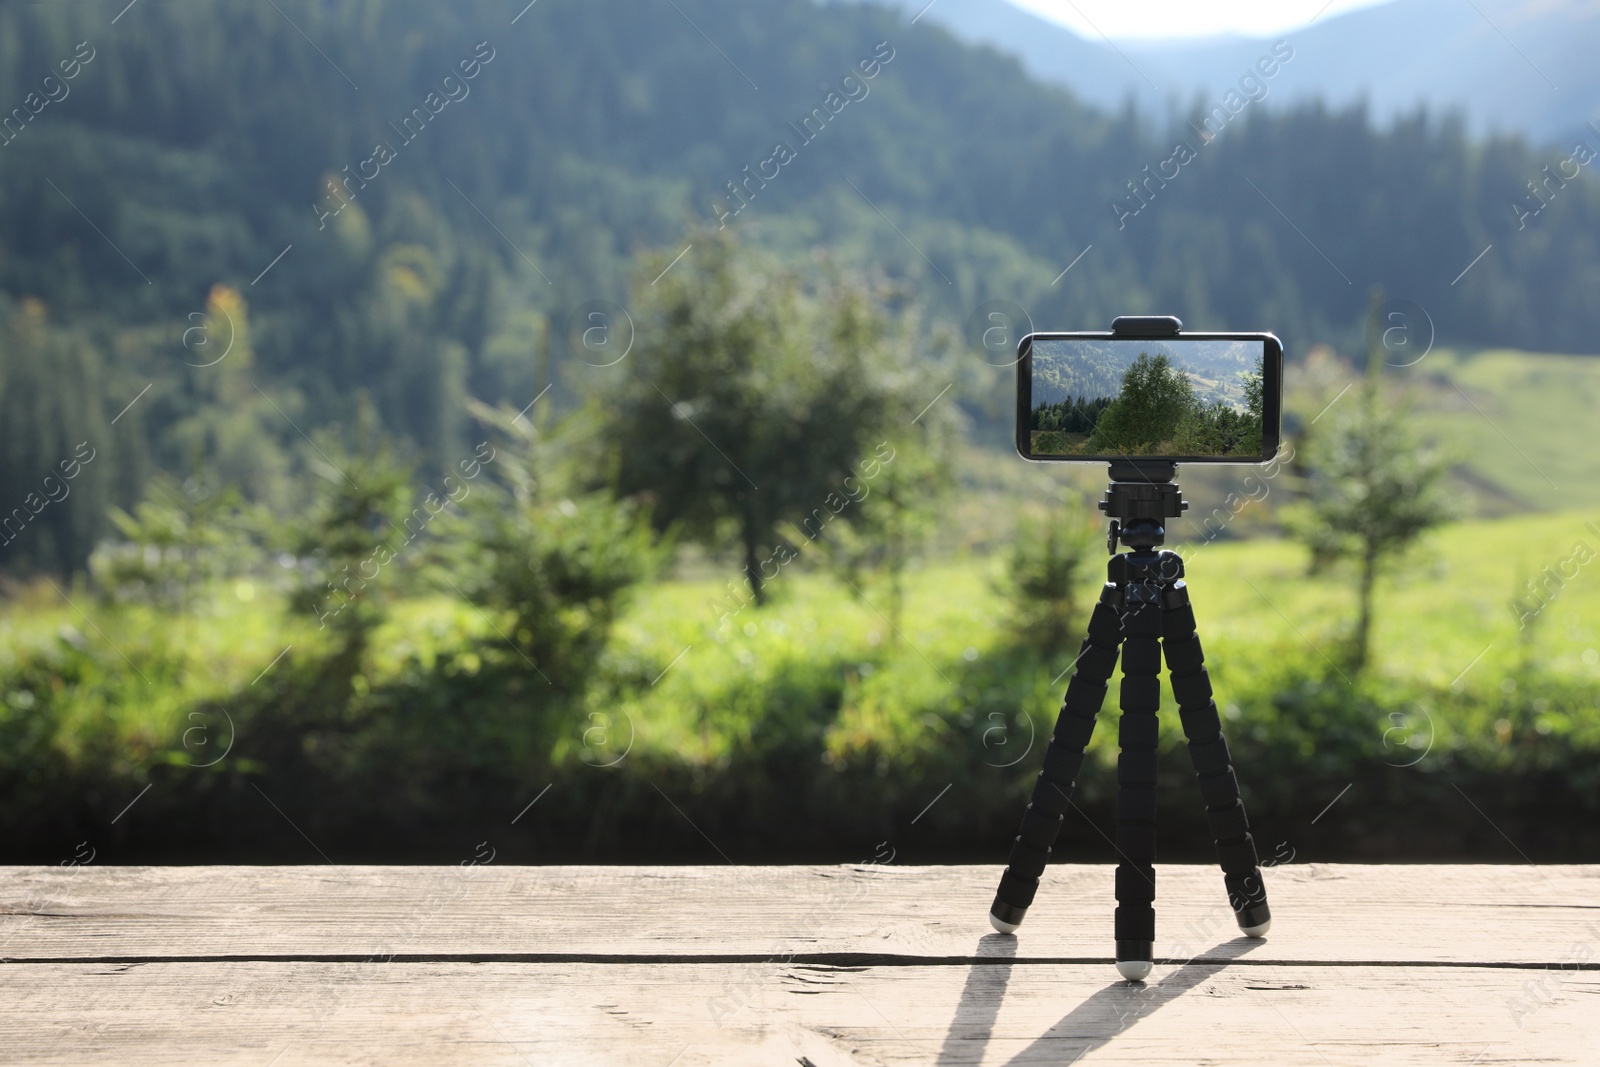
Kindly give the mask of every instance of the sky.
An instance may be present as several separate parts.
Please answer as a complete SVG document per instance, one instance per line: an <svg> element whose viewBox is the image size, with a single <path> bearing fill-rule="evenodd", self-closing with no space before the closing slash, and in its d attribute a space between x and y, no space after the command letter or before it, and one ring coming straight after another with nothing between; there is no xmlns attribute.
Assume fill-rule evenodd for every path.
<svg viewBox="0 0 1600 1067"><path fill-rule="evenodd" d="M1064 26L1091 40L1103 36L1115 39L1205 37L1231 33L1255 37L1272 35L1301 27L1331 15L1383 3L1388 0L1314 0L1138 0L1134 4L1124 0L1010 0L1016 6Z"/></svg>

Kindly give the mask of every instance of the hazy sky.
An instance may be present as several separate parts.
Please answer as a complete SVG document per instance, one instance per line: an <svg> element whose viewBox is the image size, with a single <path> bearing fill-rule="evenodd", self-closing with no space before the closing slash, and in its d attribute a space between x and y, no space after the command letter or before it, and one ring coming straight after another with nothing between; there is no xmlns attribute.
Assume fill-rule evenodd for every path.
<svg viewBox="0 0 1600 1067"><path fill-rule="evenodd" d="M1101 34L1114 39L1197 37L1233 33L1251 36L1266 36L1298 28L1329 15L1386 2L1382 0L1318 0L1139 0L1135 4L1124 0L1010 0L1016 6L1067 27L1090 39L1099 39Z"/></svg>

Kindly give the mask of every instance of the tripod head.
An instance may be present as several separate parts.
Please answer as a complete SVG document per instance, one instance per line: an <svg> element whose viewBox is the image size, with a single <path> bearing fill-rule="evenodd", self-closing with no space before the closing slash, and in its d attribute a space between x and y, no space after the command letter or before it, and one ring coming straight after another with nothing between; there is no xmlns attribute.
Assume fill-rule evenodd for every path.
<svg viewBox="0 0 1600 1067"><path fill-rule="evenodd" d="M1140 460L1129 458L1109 464L1109 484L1104 499L1097 505L1111 520L1108 535L1108 553L1116 555L1119 541L1136 552L1150 552L1162 547L1165 532L1164 520L1180 516L1188 507L1175 480L1176 464L1169 461Z"/></svg>

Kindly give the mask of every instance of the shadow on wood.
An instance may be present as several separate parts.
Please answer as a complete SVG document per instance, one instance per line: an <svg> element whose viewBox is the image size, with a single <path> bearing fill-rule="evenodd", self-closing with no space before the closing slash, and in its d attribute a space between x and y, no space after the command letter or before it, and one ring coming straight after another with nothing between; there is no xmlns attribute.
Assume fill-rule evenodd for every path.
<svg viewBox="0 0 1600 1067"><path fill-rule="evenodd" d="M939 1067L980 1062L984 1046L989 1039L1009 980L1013 963L974 963L970 969L953 1019L937 1061ZM1017 948L1015 936L992 933L979 939L975 956L1013 961ZM976 1042L972 1057L964 1055L967 1042Z"/></svg>
<svg viewBox="0 0 1600 1067"><path fill-rule="evenodd" d="M1218 945L1209 955L1218 957L1201 962L1187 962L1154 985L1118 980L1077 1006L1031 1045L1009 1061L1007 1065L1062 1064L1063 1043L1073 1045L1081 1039L1084 1043L1066 1063L1073 1062L1091 1050L1106 1044L1138 1022L1220 972L1231 963L1263 944L1262 940L1240 936Z"/></svg>
<svg viewBox="0 0 1600 1067"><path fill-rule="evenodd" d="M1166 1004L1192 990L1264 942L1240 936L1216 946L1202 962L1187 961L1155 985L1118 980L1086 999L1008 1062L1006 1067L1072 1063L1093 1049L1102 1046ZM1013 963L984 962L972 965L937 1063L943 1067L982 1062L1013 968ZM981 958L1012 961L1016 953L1016 937L992 933L980 939L975 955Z"/></svg>

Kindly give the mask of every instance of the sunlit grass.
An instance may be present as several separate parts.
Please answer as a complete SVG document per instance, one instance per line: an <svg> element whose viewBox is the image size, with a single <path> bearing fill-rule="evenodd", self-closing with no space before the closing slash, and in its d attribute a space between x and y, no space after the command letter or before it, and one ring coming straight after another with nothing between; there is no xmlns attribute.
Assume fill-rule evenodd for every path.
<svg viewBox="0 0 1600 1067"><path fill-rule="evenodd" d="M878 609L882 591L868 590L864 601L846 586L820 574L785 575L774 587L776 602L766 609L747 608L720 627L708 602L724 591L709 581L662 584L642 596L616 633L618 655L637 658L659 681L638 691L625 706L640 727L641 742L712 760L725 757L741 731L760 719L788 677L829 670L842 676L837 730L845 737L892 736L914 728L914 714L960 715L986 658L1007 645L1007 604L994 588L992 561L930 564L909 576L907 601L898 636ZM1582 571L1556 594L1528 631L1507 605L1523 580L1566 560L1578 539L1600 548L1583 512L1452 524L1432 533L1379 583L1369 686L1432 695L1446 725L1490 731L1492 724L1453 717L1453 704L1496 705L1526 668L1580 686L1600 681L1600 575ZM1349 571L1338 569L1309 578L1306 549L1291 541L1261 539L1208 545L1192 554L1188 577L1220 704L1234 716L1271 717L1259 704L1274 682L1305 673L1342 677L1357 604ZM1019 685L1034 694L1028 711L1048 725L1065 682L1055 680L1077 652L1066 647ZM1084 612L1096 590L1085 582Z"/></svg>
<svg viewBox="0 0 1600 1067"><path fill-rule="evenodd" d="M772 742L771 731L812 731L826 737L826 760L874 750L915 753L963 729L975 736L1023 711L1044 731L1052 722L1076 647L1019 657L1008 604L997 590L998 559L968 558L923 563L906 574L905 604L897 623L888 617L888 593L879 579L858 590L818 570L787 569L769 585L772 604L734 609L724 580L667 581L643 588L620 620L585 710L627 727L635 748L714 769ZM1402 706L1423 706L1450 743L1490 745L1505 707L1528 707L1538 722L1542 694L1514 691L1519 684L1562 688L1548 726L1585 737L1600 736L1600 710L1572 705L1571 693L1600 682L1600 572L1583 567L1560 587L1528 630L1508 605L1526 579L1561 567L1579 541L1600 549L1586 512L1561 513L1450 524L1431 533L1379 583L1371 668L1355 689ZM119 764L178 749L188 713L201 701L226 707L286 650L286 660L322 655L332 646L313 618L287 615L279 593L230 581L207 591L186 619L145 606L106 606L85 589L66 590L76 608L42 582L0 611L0 677L12 677L17 664L80 649L74 680L54 679L50 703L69 757L110 734ZM1344 649L1357 607L1350 574L1342 569L1308 577L1306 551L1294 542L1255 538L1189 549L1188 577L1219 702L1229 720L1271 731L1294 726L1268 703L1281 688L1305 677L1348 678ZM474 639L493 641L505 621L447 596L398 600L372 641L366 683L377 687L416 667L432 671L447 656L468 673L479 668ZM559 742L554 758L571 757L583 741L584 719ZM1100 565L1094 562L1081 590L1085 617L1097 591ZM40 697L1 692L14 714L26 712ZM1114 746L1114 731L1101 730L1095 748Z"/></svg>
<svg viewBox="0 0 1600 1067"><path fill-rule="evenodd" d="M1500 506L1510 509L1557 510L1582 506L1600 508L1600 478L1596 478L1592 434L1595 410L1600 409L1600 361L1591 356L1555 355L1499 349L1467 353L1437 349L1415 366L1393 371L1386 380L1414 387L1417 421L1458 446L1467 466L1486 483L1485 492L1505 494Z"/></svg>

